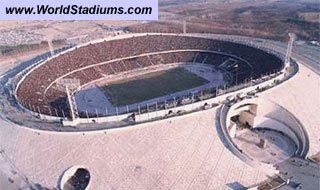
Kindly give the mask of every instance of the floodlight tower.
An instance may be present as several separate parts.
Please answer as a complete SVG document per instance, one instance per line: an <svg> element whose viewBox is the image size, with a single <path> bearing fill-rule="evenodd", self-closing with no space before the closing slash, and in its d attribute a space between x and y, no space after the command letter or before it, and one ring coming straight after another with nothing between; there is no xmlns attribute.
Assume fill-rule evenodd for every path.
<svg viewBox="0 0 320 190"><path fill-rule="evenodd" d="M186 20L183 20L183 34L186 34Z"/></svg>
<svg viewBox="0 0 320 190"><path fill-rule="evenodd" d="M52 42L52 40L47 40L49 49L50 51L50 55L53 56L54 54L54 50Z"/></svg>
<svg viewBox="0 0 320 190"><path fill-rule="evenodd" d="M80 86L80 81L79 79L75 79L63 78L65 79L60 79L56 84L56 88L61 91L66 93L67 94L67 98L70 111L70 113L72 121L78 118L79 116L75 98L74 93Z"/></svg>
<svg viewBox="0 0 320 190"><path fill-rule="evenodd" d="M290 37L287 48L285 60L285 68L288 68L290 66L290 62L292 51L293 44L295 39L295 34L293 33L289 33L289 37Z"/></svg>

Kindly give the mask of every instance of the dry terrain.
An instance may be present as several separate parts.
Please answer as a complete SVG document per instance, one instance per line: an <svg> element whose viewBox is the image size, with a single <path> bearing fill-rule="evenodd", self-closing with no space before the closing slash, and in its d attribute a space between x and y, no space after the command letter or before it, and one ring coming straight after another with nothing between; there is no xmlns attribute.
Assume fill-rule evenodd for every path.
<svg viewBox="0 0 320 190"><path fill-rule="evenodd" d="M319 14L320 10L319 1L260 1L228 0L188 0L184 1L180 0L162 0L160 3L160 22L152 22L129 26L129 30L140 32L148 31L169 32L182 32L182 21L187 20L187 32L197 32L231 34L269 38L279 40L286 40L287 32L293 32L297 34L300 39L307 40L315 40L319 41L320 37L319 32Z"/></svg>

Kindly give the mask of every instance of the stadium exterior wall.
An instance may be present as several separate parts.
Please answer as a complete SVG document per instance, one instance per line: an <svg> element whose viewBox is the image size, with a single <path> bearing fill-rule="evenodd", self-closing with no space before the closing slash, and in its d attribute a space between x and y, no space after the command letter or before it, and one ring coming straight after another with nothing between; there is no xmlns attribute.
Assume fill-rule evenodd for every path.
<svg viewBox="0 0 320 190"><path fill-rule="evenodd" d="M215 37L203 36L196 34L174 34L164 33L166 34L158 33L140 33L136 34L128 34L111 37L96 40L83 44L74 47L53 56L41 63L37 65L32 68L19 80L13 93L16 100L21 108L33 115L37 116L43 119L53 121L59 121L63 120L63 125L69 125L74 126L78 124L85 123L92 123L96 122L100 123L105 122L113 122L127 119L131 114L125 114L93 118L79 118L73 121L67 120L62 117L51 116L32 111L23 106L19 101L17 94L17 90L21 84L24 79L33 71L50 60L61 55L74 50L80 47L99 42L116 40L121 39L128 38L136 36L159 35L183 36L194 37L210 38L215 39ZM285 68L281 69L281 74L275 77L256 85L245 88L238 91L232 92L209 99L194 103L174 108L174 113L181 110L188 112L197 110L202 109L205 103L212 104L220 102L224 100L229 96L235 95L239 93L246 93L255 90L257 87L262 88L274 85L275 79L280 81L286 78L285 73ZM169 110L160 110L158 111L142 114L137 115L136 120L138 122L143 122L154 119L167 116ZM219 39L225 41L231 41L229 40Z"/></svg>

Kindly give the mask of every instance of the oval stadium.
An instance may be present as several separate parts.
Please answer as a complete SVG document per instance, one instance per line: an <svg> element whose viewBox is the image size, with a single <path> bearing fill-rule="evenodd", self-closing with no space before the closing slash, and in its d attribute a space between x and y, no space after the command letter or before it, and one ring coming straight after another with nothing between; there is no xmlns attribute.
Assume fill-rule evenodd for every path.
<svg viewBox="0 0 320 190"><path fill-rule="evenodd" d="M294 45L295 35L291 33L286 43L250 37L210 34L186 33L123 33L74 45L60 47L15 65L9 70L1 69L0 102L0 189L52 190L165 189L300 189L314 189L319 183L320 142L319 111L317 91L319 78L318 70L311 66L320 62L312 55L316 50Z"/></svg>
<svg viewBox="0 0 320 190"><path fill-rule="evenodd" d="M90 94L90 88L84 88L90 84L97 84L106 94L111 105L106 104L105 108L101 108L101 102L97 103L98 115L108 115L104 109L108 108L109 114L115 114L115 107L119 106L119 113L127 110L120 108L128 104L130 111L138 106L131 105L151 99L158 98L159 104L163 104L166 98L161 96L176 93L178 89L186 90L200 85L205 88L193 90L197 93L202 90L214 91L219 87L236 85L258 79L268 74L280 72L283 67L283 61L279 57L256 48L232 42L190 36L145 34L147 35L127 36L121 39L103 40L76 47L66 52L60 54L37 66L27 73L20 82L16 92L17 100L28 109L38 113L59 117L70 116L66 93L57 88L60 79L78 79L80 84L76 91L76 103L80 105L79 116L85 117L86 103L87 111L91 116L96 114L95 102L88 103L84 98L95 99ZM104 88L106 84L113 84L114 88L122 88L113 81L119 81L124 85L133 80L138 80L134 77L139 76L140 81L147 75L162 75L158 72L167 73L163 82L169 82L168 88L159 86L160 90L169 92L153 92L156 86L146 86L146 97L141 97L140 93L127 91L119 98L113 89ZM184 70L190 70L196 81L187 81L193 79L186 77L186 82L170 80L170 75L180 74ZM212 70L212 75L222 75L217 78L210 77L210 72L203 73L208 69ZM138 97L131 96L132 101L125 98L128 94L136 93ZM188 95L191 91L176 97L177 100ZM171 89L170 83L175 86L175 90ZM193 71L198 69L198 75ZM211 85L202 85L209 82ZM182 75L180 80L185 80ZM112 96L108 98L108 92ZM141 108L147 105L141 104Z"/></svg>

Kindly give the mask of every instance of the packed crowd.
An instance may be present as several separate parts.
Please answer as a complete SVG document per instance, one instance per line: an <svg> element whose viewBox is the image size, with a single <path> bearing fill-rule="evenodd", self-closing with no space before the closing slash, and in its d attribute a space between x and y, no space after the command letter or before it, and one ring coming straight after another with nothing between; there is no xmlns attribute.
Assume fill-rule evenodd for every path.
<svg viewBox="0 0 320 190"><path fill-rule="evenodd" d="M234 43L202 38L164 35L149 35L147 36L133 37L124 39L109 41L105 41L80 47L75 50L60 55L48 61L30 73L21 84L17 91L19 101L27 107L37 112L56 115L57 111L50 108L67 110L65 97L65 93L59 91L52 86L47 92L44 100L44 91L54 80L64 75L68 74L67 78L75 78L80 79L81 84L85 84L89 82L109 75L151 66L153 65L180 62L193 62L211 64L220 64L228 59L228 56L222 54L191 51L182 51L185 50L207 50L230 54L245 60L251 64L249 65L238 59L238 64L230 68L225 68L230 72L238 75L238 83L249 77L255 79L273 71L281 69L282 65L282 60L261 50L251 47ZM85 69L80 69L89 65L93 66ZM175 52L162 52L173 50ZM122 58L121 60L111 61ZM59 111L58 115L63 114ZM181 50L180 52L176 52L176 50ZM108 62L104 64L101 63Z"/></svg>

